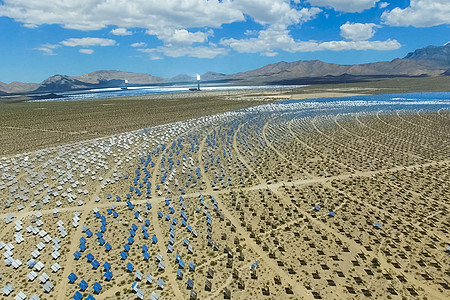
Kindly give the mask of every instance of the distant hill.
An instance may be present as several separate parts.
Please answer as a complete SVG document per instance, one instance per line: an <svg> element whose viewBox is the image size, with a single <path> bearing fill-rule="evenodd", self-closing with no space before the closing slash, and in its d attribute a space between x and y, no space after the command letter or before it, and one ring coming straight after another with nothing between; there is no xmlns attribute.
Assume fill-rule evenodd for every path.
<svg viewBox="0 0 450 300"><path fill-rule="evenodd" d="M450 67L450 43L445 44L447 45L436 47L438 46L429 46L425 48L419 49L413 52L409 53L405 56L405 59L420 60L424 60L433 61L446 66Z"/></svg>
<svg viewBox="0 0 450 300"><path fill-rule="evenodd" d="M280 62L267 65L257 69L228 75L223 73L209 72L201 75L202 82L228 83L237 85L252 84L279 84L300 83L305 84L338 82L376 77L417 76L450 76L450 44L442 46L429 46L407 54L404 59L395 59L391 61L352 65L341 65L315 60L310 61ZM14 82L9 84L0 82L0 95L19 93L48 93L97 88L118 87L124 86L124 81L127 80L129 86L138 86L156 84L193 83L196 79L192 76L186 75L180 75L167 79L143 73L137 73L112 70L102 70L76 76L58 75L51 76L39 84Z"/></svg>
<svg viewBox="0 0 450 300"><path fill-rule="evenodd" d="M54 75L44 80L34 92L40 93L41 92L60 92L73 90L86 89L92 88L96 85L77 80L73 77L68 76L64 75Z"/></svg>
<svg viewBox="0 0 450 300"><path fill-rule="evenodd" d="M75 79L85 83L94 84L108 85L108 82L116 80L122 81L127 80L130 85L142 85L160 83L164 81L163 77L158 77L154 76L144 73L137 73L120 71L112 70L102 70L89 73L83 74L77 77L72 77Z"/></svg>
<svg viewBox="0 0 450 300"><path fill-rule="evenodd" d="M6 94L11 93L17 93L30 92L36 90L39 86L39 84L35 83L31 83L13 82L9 84L4 83L0 81L0 93Z"/></svg>
<svg viewBox="0 0 450 300"><path fill-rule="evenodd" d="M282 62L271 64L255 70L238 73L230 76L231 79L250 80L262 82L270 82L288 80L302 78L317 78L327 76L332 76L336 77L344 75L359 76L420 76L424 75L431 76L436 76L441 75L448 70L433 61L424 61L405 59L396 59L389 62L383 62L355 65L342 65L327 63L318 60L310 61L298 61L290 63Z"/></svg>
<svg viewBox="0 0 450 300"><path fill-rule="evenodd" d="M177 83L192 82L196 79L192 76L191 76L184 74L180 74L182 75L178 75L167 80L170 82Z"/></svg>

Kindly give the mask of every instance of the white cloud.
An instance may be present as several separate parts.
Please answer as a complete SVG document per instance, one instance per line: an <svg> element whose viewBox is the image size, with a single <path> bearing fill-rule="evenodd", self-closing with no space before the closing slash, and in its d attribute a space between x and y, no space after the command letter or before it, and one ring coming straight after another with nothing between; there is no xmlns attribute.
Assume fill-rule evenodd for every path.
<svg viewBox="0 0 450 300"><path fill-rule="evenodd" d="M142 42L138 42L131 44L131 47L139 48L146 47L147 45L146 43Z"/></svg>
<svg viewBox="0 0 450 300"><path fill-rule="evenodd" d="M112 33L127 33L126 28L144 28L161 38L165 38L165 31L186 30L190 28L219 28L224 24L245 21L246 16L253 18L256 22L266 25L276 24L293 25L302 23L311 19L321 11L317 8L303 8L299 9L292 7L288 0L241 0L237 1L229 0L185 0L181 1L177 0L135 0L131 2L127 0L115 0L113 5L109 0L84 0L76 1L54 0L39 1L31 0L3 0L3 5L0 4L0 16L10 17L31 27L44 24L58 24L66 28L80 30L97 30L110 26L118 26Z"/></svg>
<svg viewBox="0 0 450 300"><path fill-rule="evenodd" d="M100 38L87 37L85 38L72 38L62 41L60 44L64 46L74 47L81 46L79 47L100 46L112 46L116 44L115 40L110 39Z"/></svg>
<svg viewBox="0 0 450 300"><path fill-rule="evenodd" d="M44 44L40 47L35 49L41 51L42 51L44 55L56 55L53 51L61 46L58 44L50 44L46 43L48 44Z"/></svg>
<svg viewBox="0 0 450 300"><path fill-rule="evenodd" d="M159 33L151 31L146 32L149 34L154 34L158 35L158 38L168 45L190 45L194 43L203 43L207 41L209 36L214 35L212 30L205 32L197 31L199 32L190 32L185 29L176 29L174 30L170 29L166 29L159 32Z"/></svg>
<svg viewBox="0 0 450 300"><path fill-rule="evenodd" d="M373 8L379 0L307 0L312 4L310 5L325 7L329 7L333 8L338 11L355 13L353 12L361 12L366 9Z"/></svg>
<svg viewBox="0 0 450 300"><path fill-rule="evenodd" d="M81 30L97 30L112 25L121 28L133 28L133 27L150 29L203 27L204 26L219 28L222 24L245 20L243 13L233 1L227 0L222 1L186 0L182 1L176 0L135 0L131 2L127 0L117 0L113 1L103 0L84 0L76 1L54 0L39 1L31 0L3 0L0 11L0 16L6 16L28 25L59 24L66 28ZM276 2L284 2L281 0L276 0Z"/></svg>
<svg viewBox="0 0 450 300"><path fill-rule="evenodd" d="M94 50L90 49L80 49L79 52L83 54L89 54L89 55L94 53Z"/></svg>
<svg viewBox="0 0 450 300"><path fill-rule="evenodd" d="M389 6L389 3L385 2L379 2L378 5L379 8L382 9L387 8L385 7Z"/></svg>
<svg viewBox="0 0 450 300"><path fill-rule="evenodd" d="M114 35L121 36L132 35L132 32L127 30L126 28L117 28L112 30L111 29L111 33Z"/></svg>
<svg viewBox="0 0 450 300"><path fill-rule="evenodd" d="M213 58L220 55L227 55L227 50L223 48L218 47L212 43L207 46L203 46L191 47L193 46L180 47L160 46L155 48L145 49L137 49L141 52L148 53L151 59L160 59L162 55L172 57L176 57L187 56L199 58Z"/></svg>
<svg viewBox="0 0 450 300"><path fill-rule="evenodd" d="M249 36L253 36L258 34L258 31L256 30L246 30L244 33L244 35Z"/></svg>
<svg viewBox="0 0 450 300"><path fill-rule="evenodd" d="M266 25L271 24L281 24L286 26L303 23L310 20L316 16L321 10L314 7L309 9L305 8L297 9L290 7L289 1L277 0L241 0L239 1L234 1L235 7L244 14L253 18L257 23Z"/></svg>
<svg viewBox="0 0 450 300"><path fill-rule="evenodd" d="M209 58L227 54L230 48L240 52L261 53L268 56L274 56L281 50L292 52L304 51L354 49L395 49L401 46L396 40L378 41L363 41L373 36L374 27L362 27L357 31L359 25L351 24L341 29L341 33L348 41L317 42L313 41L297 41L290 36L290 28L313 19L322 11L319 7L304 8L303 4L306 0L169 0L162 1L158 0L81 0L77 1L57 0L36 1L32 0L0 0L0 16L12 18L30 28L45 24L57 24L65 28L87 31L96 30L113 26L111 33L117 35L128 35L130 28L138 30L144 29L146 33L156 36L162 42L162 46L149 49L138 49L145 47L143 42L130 45L156 59L166 56L174 57L187 56ZM219 45L210 44L210 37L214 34L213 30L229 23L244 22L250 18L265 28L259 32L247 31L245 39L224 38ZM336 10L347 12L358 12L375 6L380 0L307 0L313 5L332 7ZM96 46L112 46L117 44L112 39L90 37L68 39L61 42L61 46L89 48ZM44 53L53 54L53 48L41 47Z"/></svg>
<svg viewBox="0 0 450 300"><path fill-rule="evenodd" d="M221 45L230 47L234 50L241 53L260 53L266 56L274 56L281 50L293 53L296 52L307 52L327 50L337 51L344 50L394 50L400 48L401 46L398 41L389 39L385 41L365 41L361 40L349 41L331 41L327 42L309 41L295 41L289 34L289 30L275 27L271 27L266 30L260 31L258 37L238 40L233 38L221 40Z"/></svg>
<svg viewBox="0 0 450 300"><path fill-rule="evenodd" d="M404 9L398 8L398 7L388 12L387 11L382 14L382 19L385 24L392 26L402 26L425 27L430 27L445 24L450 24L450 0L411 0L410 6Z"/></svg>
<svg viewBox="0 0 450 300"><path fill-rule="evenodd" d="M379 26L378 25L371 23L353 23L347 22L341 26L340 29L340 35L346 39L356 41L360 41L367 40L371 38L372 38L375 33L375 28Z"/></svg>

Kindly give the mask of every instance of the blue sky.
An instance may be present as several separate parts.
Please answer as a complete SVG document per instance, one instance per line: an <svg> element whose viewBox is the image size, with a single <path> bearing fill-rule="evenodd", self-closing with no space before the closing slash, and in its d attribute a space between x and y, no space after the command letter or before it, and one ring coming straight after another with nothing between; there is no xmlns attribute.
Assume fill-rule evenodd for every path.
<svg viewBox="0 0 450 300"><path fill-rule="evenodd" d="M442 45L450 41L450 0L398 0L394 1L374 0L157 0L80 0L76 1L58 0L0 0L0 81L8 83L13 81L40 82L56 73L75 76L94 71L111 69L147 73L157 76L170 77L180 74L192 75L209 71L231 73L249 70L280 61L312 60L316 59L331 63L350 64L389 60L405 56L408 52L430 45Z"/></svg>

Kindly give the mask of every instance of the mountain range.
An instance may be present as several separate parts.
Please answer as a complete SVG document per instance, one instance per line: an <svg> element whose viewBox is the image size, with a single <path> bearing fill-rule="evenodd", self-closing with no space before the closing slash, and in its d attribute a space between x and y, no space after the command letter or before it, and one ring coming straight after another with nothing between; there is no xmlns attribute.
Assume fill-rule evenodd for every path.
<svg viewBox="0 0 450 300"><path fill-rule="evenodd" d="M336 82L352 80L361 80L361 78L376 77L421 76L450 76L450 42L443 46L429 46L407 54L404 58L400 58L390 61L350 65L341 65L314 60L310 61L281 62L270 64L254 70L232 74L227 74L208 72L201 76L202 82L219 83L226 83L236 85L256 84L260 85L269 84L304 84L320 82ZM34 93L49 93L98 88L119 87L123 86L126 79L129 86L137 86L185 83L192 83L196 81L194 77L186 75L179 75L172 78L165 78L154 76L144 73L138 73L110 70L104 70L83 74L79 76L54 75L39 83L29 83L13 82L9 84L0 82L0 95Z"/></svg>

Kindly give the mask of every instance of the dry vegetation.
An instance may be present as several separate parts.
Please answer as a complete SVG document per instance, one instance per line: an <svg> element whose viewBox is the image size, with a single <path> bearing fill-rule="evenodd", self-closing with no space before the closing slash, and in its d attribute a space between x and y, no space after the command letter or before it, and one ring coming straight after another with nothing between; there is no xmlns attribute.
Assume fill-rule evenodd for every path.
<svg viewBox="0 0 450 300"><path fill-rule="evenodd" d="M169 95L164 97L144 96L125 98L83 101L51 102L26 102L0 103L0 155L20 153L35 150L46 147L60 145L70 142L86 140L153 126L235 110L267 103L267 101L260 100L238 101L229 100L214 96L183 98Z"/></svg>

